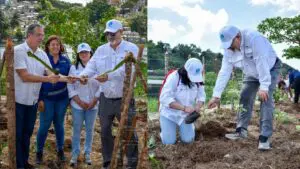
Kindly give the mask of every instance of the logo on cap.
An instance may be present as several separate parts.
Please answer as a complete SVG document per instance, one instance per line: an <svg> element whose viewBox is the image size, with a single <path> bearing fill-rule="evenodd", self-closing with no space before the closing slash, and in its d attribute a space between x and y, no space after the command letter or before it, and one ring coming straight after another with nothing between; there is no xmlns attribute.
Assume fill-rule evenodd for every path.
<svg viewBox="0 0 300 169"><path fill-rule="evenodd" d="M107 26L112 27L113 23L112 21L107 24L109 25Z"/></svg>
<svg viewBox="0 0 300 169"><path fill-rule="evenodd" d="M82 43L81 48L84 48L85 46L85 44L83 44Z"/></svg>
<svg viewBox="0 0 300 169"><path fill-rule="evenodd" d="M197 68L196 70L196 74L199 74L200 72L200 68Z"/></svg>
<svg viewBox="0 0 300 169"><path fill-rule="evenodd" d="M222 34L220 36L221 41L224 41L225 36Z"/></svg>

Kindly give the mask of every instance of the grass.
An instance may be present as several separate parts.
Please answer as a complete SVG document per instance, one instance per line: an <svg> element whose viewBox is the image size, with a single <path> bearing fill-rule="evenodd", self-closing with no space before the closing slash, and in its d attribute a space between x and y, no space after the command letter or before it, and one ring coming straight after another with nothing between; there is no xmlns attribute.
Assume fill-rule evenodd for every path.
<svg viewBox="0 0 300 169"><path fill-rule="evenodd" d="M289 116L286 112L281 111L277 109L275 109L275 119L279 122L283 124L288 124L296 122L296 118L295 120L294 118Z"/></svg>
<svg viewBox="0 0 300 169"><path fill-rule="evenodd" d="M148 112L158 112L158 99L154 97L149 97L148 100Z"/></svg>

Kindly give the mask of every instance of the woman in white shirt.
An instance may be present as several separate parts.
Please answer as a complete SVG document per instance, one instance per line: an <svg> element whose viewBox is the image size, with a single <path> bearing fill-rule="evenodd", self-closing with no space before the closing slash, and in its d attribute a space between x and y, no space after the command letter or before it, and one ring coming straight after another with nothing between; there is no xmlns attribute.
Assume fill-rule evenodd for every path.
<svg viewBox="0 0 300 169"><path fill-rule="evenodd" d="M72 157L70 162L72 166L77 165L78 156L80 155L80 135L82 127L84 121L86 134L85 141L84 149L85 159L85 163L91 165L92 161L90 155L92 147L94 126L98 109L98 94L99 82L94 79L89 79L86 85L82 85L79 81L73 84L68 84L69 98L71 98L71 104L73 124L72 150ZM71 66L69 75L77 76L81 73L91 57L91 49L89 45L85 43L78 44L77 53L76 64Z"/></svg>
<svg viewBox="0 0 300 169"><path fill-rule="evenodd" d="M160 95L160 118L161 132L160 134L163 144L175 144L176 140L176 129L178 125L180 134L182 142L187 143L194 141L195 135L195 128L193 123L187 125L184 120L189 114L195 111L199 113L200 107L204 104L205 98L205 93L203 84L202 71L202 65L199 59L191 58L186 62L184 66L176 71L172 72L167 78Z"/></svg>

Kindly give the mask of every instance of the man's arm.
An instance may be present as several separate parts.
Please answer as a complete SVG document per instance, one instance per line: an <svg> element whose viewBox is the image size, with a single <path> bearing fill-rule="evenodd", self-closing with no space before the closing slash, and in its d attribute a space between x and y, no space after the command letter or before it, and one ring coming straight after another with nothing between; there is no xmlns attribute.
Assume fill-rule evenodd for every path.
<svg viewBox="0 0 300 169"><path fill-rule="evenodd" d="M227 85L228 82L230 78L233 68L233 64L229 62L226 55L224 54L222 61L222 65L220 71L219 71L215 86L213 92L213 97L220 98L221 98L222 93Z"/></svg>

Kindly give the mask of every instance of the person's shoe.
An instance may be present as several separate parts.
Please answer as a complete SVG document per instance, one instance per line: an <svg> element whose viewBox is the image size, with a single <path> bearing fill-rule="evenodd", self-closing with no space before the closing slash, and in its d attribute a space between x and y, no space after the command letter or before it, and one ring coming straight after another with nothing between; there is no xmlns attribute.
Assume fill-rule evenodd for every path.
<svg viewBox="0 0 300 169"><path fill-rule="evenodd" d="M70 165L72 166L76 166L77 164L78 159L78 155L72 155L72 157L70 161Z"/></svg>
<svg viewBox="0 0 300 169"><path fill-rule="evenodd" d="M40 165L42 163L43 159L43 153L41 152L37 152L36 155L36 164Z"/></svg>
<svg viewBox="0 0 300 169"><path fill-rule="evenodd" d="M25 169L35 169L35 167L29 163L27 162L26 161L24 168Z"/></svg>
<svg viewBox="0 0 300 169"><path fill-rule="evenodd" d="M90 157L90 154L85 154L85 163L89 165L93 164L92 163L92 161Z"/></svg>
<svg viewBox="0 0 300 169"><path fill-rule="evenodd" d="M247 130L243 128L237 128L235 133L225 134L225 137L231 140L235 140L247 138L248 134Z"/></svg>
<svg viewBox="0 0 300 169"><path fill-rule="evenodd" d="M57 153L57 157L60 162L65 162L66 159L65 158L64 151L63 150L59 150Z"/></svg>
<svg viewBox="0 0 300 169"><path fill-rule="evenodd" d="M258 149L263 151L268 150L272 149L271 148L270 138L260 135L259 138L259 142Z"/></svg>
<svg viewBox="0 0 300 169"><path fill-rule="evenodd" d="M111 162L105 162L102 167L101 169L109 169L110 163Z"/></svg>

